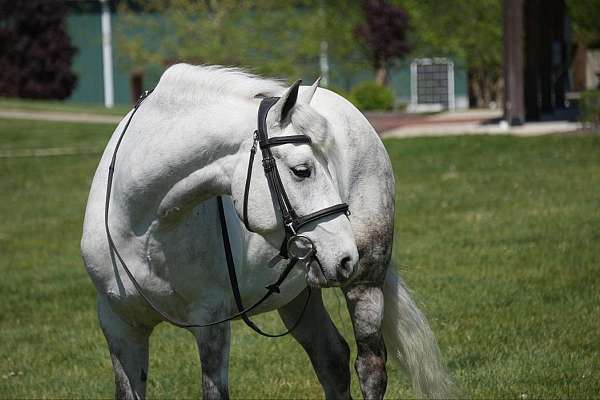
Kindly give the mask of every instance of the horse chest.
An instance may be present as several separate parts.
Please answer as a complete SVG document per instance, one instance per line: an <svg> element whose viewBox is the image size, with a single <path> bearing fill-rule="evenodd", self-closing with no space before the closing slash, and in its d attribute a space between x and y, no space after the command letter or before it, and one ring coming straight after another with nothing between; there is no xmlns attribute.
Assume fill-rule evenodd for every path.
<svg viewBox="0 0 600 400"><path fill-rule="evenodd" d="M160 282L162 286L166 285L193 310L195 303L203 307L209 301L234 310L234 303L226 263L219 222L215 214L213 201L208 201L199 205L183 220L176 224L162 227L158 224L153 224L149 230L144 246L144 252L147 268L155 282ZM284 261L273 268L267 268L268 262L276 252L258 235L251 235L243 231L231 207L228 212L231 222L229 235L240 289L244 303L252 304L265 294L265 286L275 281L285 266ZM272 297L259 308L258 312L273 310L285 304L298 295L306 285L305 277L306 271L299 265L290 275L282 287L281 293Z"/></svg>

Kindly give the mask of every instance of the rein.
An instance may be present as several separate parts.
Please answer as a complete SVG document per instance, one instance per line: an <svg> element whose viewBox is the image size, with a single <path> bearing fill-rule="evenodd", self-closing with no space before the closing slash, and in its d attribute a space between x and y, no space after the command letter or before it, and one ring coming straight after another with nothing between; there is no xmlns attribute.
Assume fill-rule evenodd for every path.
<svg viewBox="0 0 600 400"><path fill-rule="evenodd" d="M110 202L117 153L126 132L135 114L144 100L153 90L144 92L135 105L117 141L112 157L108 174L105 207L105 227L110 250L114 253L138 293L150 307L166 321L176 326L184 328L198 328L212 326L240 318L254 331L266 337L280 337L291 333L300 323L311 297L311 289L307 286L308 291L303 308L296 322L285 332L278 334L265 333L247 316L275 293L280 293L280 287L299 260L316 261L321 268L314 243L308 238L297 233L299 228L309 223L326 216L343 213L349 215L348 204L339 204L299 217L290 203L284 188L270 147L290 143L311 143L310 138L304 135L298 135L268 138L266 123L266 117L269 110L280 98L272 97L263 99L259 107L258 116L258 128L254 135L254 142L251 150L245 188L243 208L243 221L247 229L253 232L249 225L247 213L250 184L257 141L260 146L263 158L262 163L271 193L276 198L284 224L285 236L280 252L269 264L273 266L282 259L288 259L289 262L275 282L266 286L267 292L256 302L247 308L243 305L235 268L224 210L222 196L217 196L218 209L222 236L231 287L238 312L224 319L203 324L188 323L177 319L165 313L149 298L135 278L118 251L111 234L108 222ZM304 247L308 250L297 250Z"/></svg>

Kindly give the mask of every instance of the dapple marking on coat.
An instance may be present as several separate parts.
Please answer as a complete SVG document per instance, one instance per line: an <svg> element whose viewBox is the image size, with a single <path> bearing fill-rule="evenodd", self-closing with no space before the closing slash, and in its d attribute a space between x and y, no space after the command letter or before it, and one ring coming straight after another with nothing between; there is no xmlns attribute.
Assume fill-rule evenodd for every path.
<svg viewBox="0 0 600 400"><path fill-rule="evenodd" d="M409 292L390 264L393 237L395 184L391 164L382 143L363 115L344 98L315 84L301 89L293 105L289 88L276 81L261 78L236 69L179 64L169 68L133 118L117 157L109 219L114 242L146 294L166 313L186 322L207 323L236 313L228 278L215 196L225 195L225 211L243 302L249 305L265 293L264 286L277 278L285 263L267 269L266 263L278 252L284 233L259 160L255 160L248 210L250 225L256 233L249 232L241 222L244 181L259 100L268 95L281 97L267 116L270 137L303 133L312 139L312 144L285 144L272 149L292 206L302 215L342 201L349 204L352 214L331 216L312 223L301 229L317 246L323 269L299 263L281 287L281 293L271 297L255 313L277 310L286 326L292 325L303 307L307 285L315 288L304 317L292 335L305 348L327 398L350 398L349 347L330 319L321 299L321 288L341 286L348 305L358 350L355 368L364 398L382 398L387 387L386 358L388 353L409 371L417 395L439 399L452 394L452 384L440 361L437 344L427 322L410 297ZM148 369L148 338L161 319L142 299L109 248L103 224L108 164L127 115L110 139L94 177L87 204L81 248L85 266L97 290L99 322L108 344L114 370L117 398L145 398ZM228 398L228 367L231 339L230 322L208 328L189 328L196 338L202 367L202 387L204 398ZM341 261L350 259L351 274L339 274ZM292 168L310 169L310 177L298 178Z"/></svg>

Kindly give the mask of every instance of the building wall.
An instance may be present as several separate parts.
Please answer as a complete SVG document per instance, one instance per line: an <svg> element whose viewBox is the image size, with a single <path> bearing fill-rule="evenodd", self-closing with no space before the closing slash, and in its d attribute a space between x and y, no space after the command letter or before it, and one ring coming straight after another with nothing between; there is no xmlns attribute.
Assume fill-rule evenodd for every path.
<svg viewBox="0 0 600 400"><path fill-rule="evenodd" d="M72 43L78 50L73 63L73 68L78 76L78 84L68 101L83 103L104 103L104 92L102 54L102 39L100 13L87 12L85 13L71 13L67 19L67 27ZM119 59L118 49L114 45L114 32L113 35L113 63L115 104L130 104L129 73L114 61ZM118 21L118 17L112 14L113 30Z"/></svg>

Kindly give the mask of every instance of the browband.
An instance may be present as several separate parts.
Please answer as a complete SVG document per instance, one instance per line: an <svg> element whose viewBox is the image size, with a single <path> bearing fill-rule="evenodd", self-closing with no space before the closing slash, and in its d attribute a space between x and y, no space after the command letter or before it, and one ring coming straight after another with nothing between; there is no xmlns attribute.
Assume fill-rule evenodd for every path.
<svg viewBox="0 0 600 400"><path fill-rule="evenodd" d="M269 147L278 146L278 145L294 143L302 143L311 144L312 142L311 138L305 135L291 135L287 136L284 136L269 138L265 141L260 143L260 148L263 149Z"/></svg>

